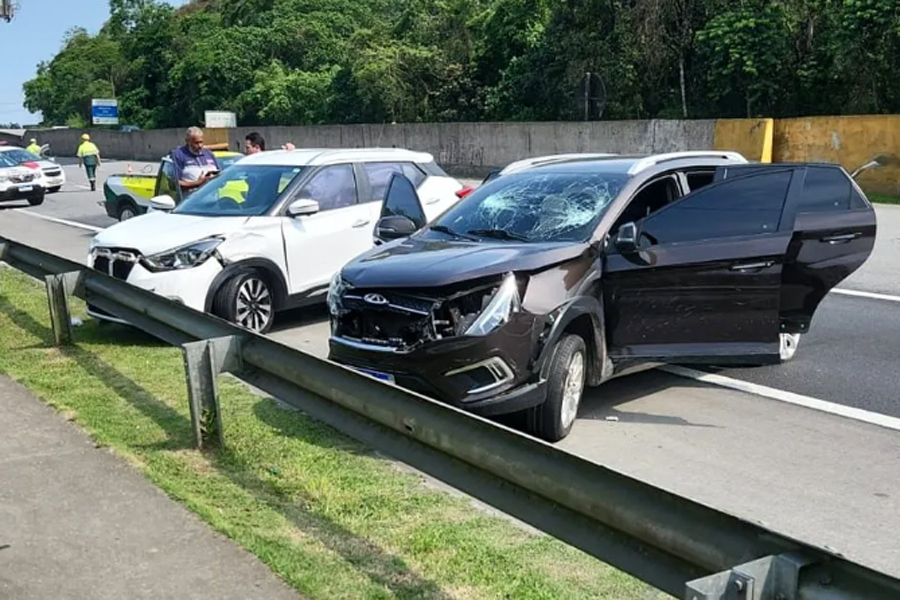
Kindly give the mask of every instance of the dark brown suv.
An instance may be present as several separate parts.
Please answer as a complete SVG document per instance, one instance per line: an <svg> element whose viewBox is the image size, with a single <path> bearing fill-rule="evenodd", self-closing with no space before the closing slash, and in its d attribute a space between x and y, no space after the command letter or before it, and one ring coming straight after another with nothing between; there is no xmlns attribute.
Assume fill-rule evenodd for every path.
<svg viewBox="0 0 900 600"><path fill-rule="evenodd" d="M739 155L725 152L691 152L641 157L616 157L558 162L495 178L427 224L413 186L400 176L391 181L374 235L385 242L348 263L332 282L328 298L331 320L330 359L483 416L525 411L528 432L549 441L558 441L570 433L585 385L594 387L613 377L666 363L771 365L791 358L824 295L868 260L876 232L876 214L861 190L840 166L828 164L750 164Z"/></svg>

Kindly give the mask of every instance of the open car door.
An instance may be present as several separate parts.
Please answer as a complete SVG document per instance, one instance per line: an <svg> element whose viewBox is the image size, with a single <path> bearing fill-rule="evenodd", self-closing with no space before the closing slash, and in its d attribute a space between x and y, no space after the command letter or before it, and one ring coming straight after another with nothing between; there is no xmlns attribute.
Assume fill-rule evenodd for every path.
<svg viewBox="0 0 900 600"><path fill-rule="evenodd" d="M611 360L621 364L632 359L641 362L725 363L774 363L780 360L779 312L783 263L792 239L792 230L785 227L781 217L788 197L795 189L793 168L768 168L745 176L716 181L680 198L639 220L623 224L605 251L603 291L606 317L606 340Z"/></svg>
<svg viewBox="0 0 900 600"><path fill-rule="evenodd" d="M394 173L389 181L382 206L380 216L374 228L375 245L396 239L407 237L427 225L427 218L415 186L408 178L400 173Z"/></svg>

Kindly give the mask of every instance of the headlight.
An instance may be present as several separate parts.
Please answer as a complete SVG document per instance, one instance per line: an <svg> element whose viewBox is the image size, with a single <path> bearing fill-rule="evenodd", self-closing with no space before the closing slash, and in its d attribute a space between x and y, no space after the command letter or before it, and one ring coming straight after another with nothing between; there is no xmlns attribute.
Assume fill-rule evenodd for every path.
<svg viewBox="0 0 900 600"><path fill-rule="evenodd" d="M151 271L165 271L191 268L201 265L214 253L216 249L224 240L223 238L215 237L199 241L154 255L143 258L143 262Z"/></svg>
<svg viewBox="0 0 900 600"><path fill-rule="evenodd" d="M331 315L338 315L340 312L340 297L346 288L346 285L342 279L340 270L335 273L330 282L326 298L326 302Z"/></svg>
<svg viewBox="0 0 900 600"><path fill-rule="evenodd" d="M512 314L520 309L520 302L517 282L514 274L510 273L506 276L501 285L488 305L466 331L464 335L481 336L489 334L507 322Z"/></svg>

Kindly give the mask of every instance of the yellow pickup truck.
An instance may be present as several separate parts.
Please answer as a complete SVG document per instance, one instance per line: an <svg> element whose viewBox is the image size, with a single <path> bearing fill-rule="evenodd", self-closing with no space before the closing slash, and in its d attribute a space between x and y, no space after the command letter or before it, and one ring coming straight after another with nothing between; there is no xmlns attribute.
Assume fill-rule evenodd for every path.
<svg viewBox="0 0 900 600"><path fill-rule="evenodd" d="M109 216L121 221L146 213L150 205L150 198L160 195L169 195L179 204L182 199L180 189L175 178L175 169L171 158L167 155L161 159L160 165L156 174L122 174L112 175L106 179L103 186L104 200L100 202ZM227 144L207 146L214 154L221 170L224 170L243 156L240 152L227 151ZM242 199L241 190L230 190L224 190Z"/></svg>

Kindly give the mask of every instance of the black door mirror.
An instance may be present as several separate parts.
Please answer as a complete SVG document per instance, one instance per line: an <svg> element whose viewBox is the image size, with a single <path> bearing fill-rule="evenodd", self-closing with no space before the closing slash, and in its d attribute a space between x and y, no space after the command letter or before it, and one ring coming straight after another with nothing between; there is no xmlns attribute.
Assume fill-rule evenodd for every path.
<svg viewBox="0 0 900 600"><path fill-rule="evenodd" d="M637 243L638 235L637 225L633 222L629 222L622 225L618 231L615 240L615 245L618 250L623 253L632 253L637 251L638 247Z"/></svg>
<svg viewBox="0 0 900 600"><path fill-rule="evenodd" d="M408 237L417 231L416 225L412 220L405 216L399 215L391 215L380 218L376 224L375 229L375 237L383 241L385 241Z"/></svg>

